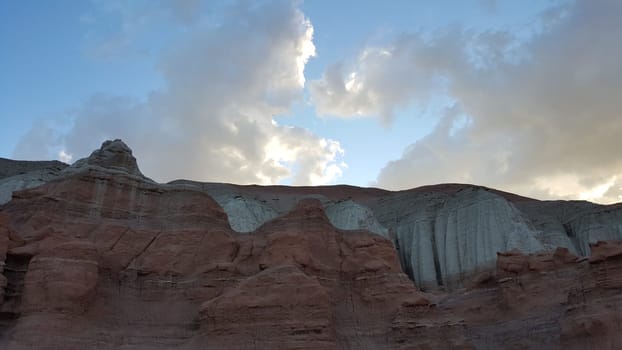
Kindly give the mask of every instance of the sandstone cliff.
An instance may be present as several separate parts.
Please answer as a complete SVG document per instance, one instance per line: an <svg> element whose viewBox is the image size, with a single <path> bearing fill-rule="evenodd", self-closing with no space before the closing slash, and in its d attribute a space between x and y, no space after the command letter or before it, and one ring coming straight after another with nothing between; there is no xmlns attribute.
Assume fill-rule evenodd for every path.
<svg viewBox="0 0 622 350"><path fill-rule="evenodd" d="M23 164L1 172L0 187L6 198L0 209L0 328L1 349L166 349L170 348L247 349L491 349L621 348L619 313L622 284L622 207L579 202L543 202L481 187L466 185L439 185L398 192L343 186L316 187L246 186L185 181L157 184L142 174L129 148L120 140L106 141L98 151L68 167L55 163Z"/></svg>

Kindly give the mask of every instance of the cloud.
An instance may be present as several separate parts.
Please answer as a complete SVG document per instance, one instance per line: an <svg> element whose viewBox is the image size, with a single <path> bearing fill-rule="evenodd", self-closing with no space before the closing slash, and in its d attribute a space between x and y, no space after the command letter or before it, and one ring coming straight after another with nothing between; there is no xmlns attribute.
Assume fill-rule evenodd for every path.
<svg viewBox="0 0 622 350"><path fill-rule="evenodd" d="M159 59L159 69L165 81L165 88L152 92L144 102L126 96L95 95L75 112L72 127L60 135L64 154L71 155L76 159L96 147L104 139L121 137L132 147L145 174L161 181L179 178L240 183L276 183L287 180L295 184L318 184L332 182L341 175L343 150L337 141L321 138L304 129L279 125L273 122L273 116L289 111L291 104L302 97L305 63L316 53L312 41L313 27L293 3L276 1L253 4L249 2L234 3L223 11L220 24L198 25L191 30L181 31L174 44L164 48ZM30 150L19 146L15 154L29 155ZM44 142L43 138L23 142L30 144Z"/></svg>
<svg viewBox="0 0 622 350"><path fill-rule="evenodd" d="M400 159L389 162L378 175L377 184L394 190L440 182L471 182L542 198L581 198L607 202L621 201L622 159L618 151L622 148L622 49L618 42L622 34L622 3L614 0L596 2L580 1L560 5L547 10L538 20L536 28L527 39L516 38L511 32L502 30L477 33L455 28L432 34L406 34L384 48L374 48L372 56L361 54L350 71L327 71L321 80L313 83L313 97L320 111L350 117L359 103L363 114L379 114L383 119L400 105L414 101L426 104L434 94L444 94L455 103L447 109L433 132L409 146ZM362 87L357 89L343 88L351 75Z"/></svg>
<svg viewBox="0 0 622 350"><path fill-rule="evenodd" d="M58 132L59 126L55 119L49 118L38 120L19 140L15 148L13 158L22 159L31 159L35 158L44 159L55 158L62 147L62 135Z"/></svg>
<svg viewBox="0 0 622 350"><path fill-rule="evenodd" d="M416 63L410 61L411 55L405 55L401 47L395 46L380 48L371 47L364 50L350 67L342 63L334 64L327 69L319 80L311 81L309 85L310 96L318 114L322 115L349 118L354 117L377 116L387 123L391 121L397 108L404 107L423 97L433 84L433 76L430 71Z"/></svg>
<svg viewBox="0 0 622 350"><path fill-rule="evenodd" d="M310 82L309 88L312 101L319 115L345 118L368 117L377 117L386 123L390 123L396 112L413 104L425 104L436 95L445 91L447 84L446 77L448 69L459 70L468 68L469 60L481 59L483 55L478 52L473 52L470 57L463 49L463 40L471 40L471 46L483 50L490 46L485 42L496 36L485 33L468 38L456 27L450 27L439 31L430 39L425 33L401 34L392 44L381 47L366 47L354 61L348 64L342 62L330 66L319 79Z"/></svg>
<svg viewBox="0 0 622 350"><path fill-rule="evenodd" d="M171 8L171 12L174 18L179 21L186 23L193 23L199 19L199 15L201 11L201 0L169 0Z"/></svg>

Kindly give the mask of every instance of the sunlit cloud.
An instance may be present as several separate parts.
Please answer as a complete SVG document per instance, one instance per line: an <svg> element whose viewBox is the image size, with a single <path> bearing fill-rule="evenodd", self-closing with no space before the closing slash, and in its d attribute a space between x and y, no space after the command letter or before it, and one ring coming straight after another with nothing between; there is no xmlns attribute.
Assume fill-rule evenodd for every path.
<svg viewBox="0 0 622 350"><path fill-rule="evenodd" d="M159 69L166 87L152 92L145 101L126 96L94 95L74 112L70 130L54 130L58 137L56 145L47 144L46 138L30 139L21 143L31 148L19 147L16 153L28 155L29 150L62 146L59 158L70 160L69 156L86 155L102 141L109 138L122 138L132 147L145 174L161 182L181 178L209 181L273 184L284 182L296 184L322 184L335 181L341 174L343 151L338 141L317 136L305 129L276 124L274 116L289 112L294 102L303 100L304 70L309 59L315 55L312 24L297 7L297 3L286 1L269 1L259 3L235 2L220 14L219 25L197 25L174 31L188 23L166 22L178 36L158 53ZM136 29L148 27L151 19L171 18L165 11L185 11L184 8L169 7L148 3L146 11L142 13L138 4L129 3L128 7L108 9L101 15L120 15L124 45L132 45L130 36ZM33 148L32 143L39 143L41 147Z"/></svg>
<svg viewBox="0 0 622 350"><path fill-rule="evenodd" d="M64 150L61 150L58 154L58 159L62 162L67 163L71 163L73 157L71 154L67 154Z"/></svg>
<svg viewBox="0 0 622 350"><path fill-rule="evenodd" d="M386 124L392 120L400 106L415 104L426 106L437 96L444 96L451 102L445 115L440 115L435 131L406 148L401 158L388 162L378 176L376 185L392 189L402 189L440 182L469 182L545 199L559 198L586 199L607 203L620 200L619 180L622 176L622 159L618 156L622 145L622 59L622 46L617 44L622 34L622 2L609 0L596 3L582 1L559 4L545 10L531 35L518 37L510 30L476 31L456 26L431 33L405 33L385 45L365 48L355 59L336 64L326 69L321 79L310 82L311 97L319 114L344 118L376 117Z"/></svg>

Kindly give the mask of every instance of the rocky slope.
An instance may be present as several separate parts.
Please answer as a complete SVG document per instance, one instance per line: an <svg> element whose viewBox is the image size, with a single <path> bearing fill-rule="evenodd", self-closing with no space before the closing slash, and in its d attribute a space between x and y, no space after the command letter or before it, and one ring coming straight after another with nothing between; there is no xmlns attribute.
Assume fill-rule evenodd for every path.
<svg viewBox="0 0 622 350"><path fill-rule="evenodd" d="M39 186L58 176L68 165L58 161L20 161L0 158L0 205L10 201L13 192L19 190Z"/></svg>
<svg viewBox="0 0 622 350"><path fill-rule="evenodd" d="M590 255L589 245L600 240L622 240L622 205L600 205L584 201L540 201L478 186L455 184L429 186L406 191L391 192L378 189L343 186L309 187L259 186L243 186L227 184L202 183L180 180L171 183L205 192L217 201L225 211L234 230L243 233L251 232L267 221L283 215L293 208L300 199L315 198L321 202L331 223L336 227L344 230L361 229L392 239L398 252L403 270L424 289L450 289L462 287L464 281L481 271L495 267L496 253L516 249L526 253L532 253L564 247L574 254Z"/></svg>
<svg viewBox="0 0 622 350"><path fill-rule="evenodd" d="M622 347L619 308L622 293L622 206L603 206L585 202L543 202L481 187L466 185L439 185L398 192L346 186L311 187L243 186L180 180L158 185L141 173L130 149L120 140L105 142L100 149L69 167L56 163L0 162L0 188L6 196L0 211L0 330L0 349L169 349L502 349L612 349Z"/></svg>

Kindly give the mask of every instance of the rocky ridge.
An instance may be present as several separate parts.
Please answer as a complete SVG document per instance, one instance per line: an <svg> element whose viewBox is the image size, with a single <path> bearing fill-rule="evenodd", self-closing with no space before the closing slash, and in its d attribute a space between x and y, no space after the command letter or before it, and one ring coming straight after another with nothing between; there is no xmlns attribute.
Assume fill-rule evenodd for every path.
<svg viewBox="0 0 622 350"><path fill-rule="evenodd" d="M247 186L179 181L159 185L142 175L129 147L119 140L105 142L99 150L69 167L61 167L35 185L24 183L8 188L13 198L0 207L0 317L0 348L13 349L45 348L50 349L114 348L135 349L177 348L242 349L396 349L453 348L473 349L520 348L616 348L621 345L618 313L622 288L621 210L619 205L603 206L585 202L544 202L472 185L439 185L398 192L342 186L315 187ZM24 166L22 174L7 171L7 178L34 175L52 164Z"/></svg>
<svg viewBox="0 0 622 350"><path fill-rule="evenodd" d="M565 247L572 253L585 256L590 254L589 244L602 240L622 240L622 205L600 205L583 201L540 201L478 186L455 184L429 186L412 190L393 192L376 189L362 189L345 186L310 187L256 186L204 183L179 180L171 183L203 191L213 197L225 210L233 229L238 232L251 232L267 221L283 215L293 208L300 199L315 198L322 203L332 224L336 227L346 230L356 229L369 231L391 239L398 251L403 270L424 289L449 289L462 287L464 280L484 269L489 269L496 264L496 253L516 249L526 253L553 250L557 247Z"/></svg>

